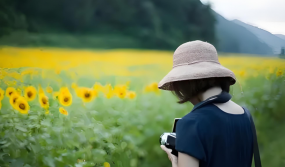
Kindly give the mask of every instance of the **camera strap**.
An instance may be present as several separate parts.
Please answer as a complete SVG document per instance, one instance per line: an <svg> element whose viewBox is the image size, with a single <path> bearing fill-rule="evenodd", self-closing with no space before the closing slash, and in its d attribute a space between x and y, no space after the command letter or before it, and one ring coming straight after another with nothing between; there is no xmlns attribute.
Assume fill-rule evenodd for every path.
<svg viewBox="0 0 285 167"><path fill-rule="evenodd" d="M261 162L259 150L257 138L256 131L255 127L254 122L250 113L244 106L243 108L251 124L251 126L253 137L253 151L254 157L255 167L261 167ZM191 110L193 111L207 104L214 103L223 103L228 102L231 98L232 96L228 93L224 91L222 91L222 93L218 95L214 96L211 97L195 105L193 109Z"/></svg>
<svg viewBox="0 0 285 167"><path fill-rule="evenodd" d="M253 151L254 157L255 167L260 167L262 166L261 163L260 155L259 150L257 138L255 124L254 126L254 122L250 113L247 109L248 108L243 107L251 123L251 125L253 136Z"/></svg>

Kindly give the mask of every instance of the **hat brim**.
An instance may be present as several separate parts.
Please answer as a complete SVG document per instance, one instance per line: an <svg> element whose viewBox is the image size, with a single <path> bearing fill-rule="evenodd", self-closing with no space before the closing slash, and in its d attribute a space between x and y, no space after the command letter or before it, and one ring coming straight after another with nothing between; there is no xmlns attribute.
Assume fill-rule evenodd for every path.
<svg viewBox="0 0 285 167"><path fill-rule="evenodd" d="M236 80L236 78L233 72L220 64L211 62L201 62L193 64L180 66L178 66L173 68L159 83L158 86L159 89L168 90L172 90L171 86L171 82L177 81L190 80L207 78L222 77L228 77L232 78L232 80L231 85L235 84Z"/></svg>

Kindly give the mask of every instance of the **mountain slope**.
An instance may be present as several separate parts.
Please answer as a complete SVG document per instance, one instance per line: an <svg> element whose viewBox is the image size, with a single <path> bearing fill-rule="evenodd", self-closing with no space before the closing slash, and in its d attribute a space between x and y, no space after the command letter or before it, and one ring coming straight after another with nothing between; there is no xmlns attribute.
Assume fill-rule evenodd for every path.
<svg viewBox="0 0 285 167"><path fill-rule="evenodd" d="M219 45L217 47L220 52L241 53L251 54L266 55L272 55L273 53L271 48L266 44L262 42L252 33L245 28L230 21L226 19L217 13L215 11L214 14L216 17L217 23L215 29L216 27L216 33L218 40Z"/></svg>
<svg viewBox="0 0 285 167"><path fill-rule="evenodd" d="M284 40L281 38L274 35L269 32L259 28L245 23L238 20L233 20L233 22L240 25L244 27L250 31L257 36L260 40L264 42L273 49L273 53L276 54L280 54L282 46L283 47L285 47L285 40Z"/></svg>
<svg viewBox="0 0 285 167"><path fill-rule="evenodd" d="M285 40L285 35L281 34L273 34L276 36L284 40Z"/></svg>

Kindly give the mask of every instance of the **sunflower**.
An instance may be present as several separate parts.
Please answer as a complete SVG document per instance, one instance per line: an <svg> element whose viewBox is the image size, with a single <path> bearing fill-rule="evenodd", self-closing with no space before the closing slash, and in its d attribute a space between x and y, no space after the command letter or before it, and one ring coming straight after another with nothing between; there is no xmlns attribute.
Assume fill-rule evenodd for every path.
<svg viewBox="0 0 285 167"><path fill-rule="evenodd" d="M25 99L26 98L20 97L19 97L16 102L16 109L22 114L27 114L29 112L30 108L29 104L28 103Z"/></svg>
<svg viewBox="0 0 285 167"><path fill-rule="evenodd" d="M6 95L7 97L11 97L12 95L12 94L16 93L16 89L12 87L8 87L6 90Z"/></svg>
<svg viewBox="0 0 285 167"><path fill-rule="evenodd" d="M2 105L1 100L0 102L0 111L2 107Z"/></svg>
<svg viewBox="0 0 285 167"><path fill-rule="evenodd" d="M4 90L0 88L0 101L3 100L4 96Z"/></svg>
<svg viewBox="0 0 285 167"><path fill-rule="evenodd" d="M49 108L49 103L48 98L45 94L41 93L40 95L39 93L39 101L42 108L47 109Z"/></svg>
<svg viewBox="0 0 285 167"><path fill-rule="evenodd" d="M159 91L158 86L159 85L155 82L151 84L147 86L146 85L145 91L148 92L154 92L158 93Z"/></svg>
<svg viewBox="0 0 285 167"><path fill-rule="evenodd" d="M93 87L93 89L97 91L98 92L100 92L104 90L104 88L100 83L96 82Z"/></svg>
<svg viewBox="0 0 285 167"><path fill-rule="evenodd" d="M19 88L17 88L16 91L19 95L22 95L22 90Z"/></svg>
<svg viewBox="0 0 285 167"><path fill-rule="evenodd" d="M276 73L276 76L279 77L283 75L283 71L280 69L278 69Z"/></svg>
<svg viewBox="0 0 285 167"><path fill-rule="evenodd" d="M269 69L269 73L272 74L274 73L275 69L276 68L270 67Z"/></svg>
<svg viewBox="0 0 285 167"><path fill-rule="evenodd" d="M119 98L124 98L126 96L126 92L128 92L124 89L118 89L116 92L116 93Z"/></svg>
<svg viewBox="0 0 285 167"><path fill-rule="evenodd" d="M60 88L60 92L59 90L60 94L70 94L70 92L68 88L67 87L64 87Z"/></svg>
<svg viewBox="0 0 285 167"><path fill-rule="evenodd" d="M104 93L106 98L111 99L109 98L113 97L114 93L113 89L111 85L112 84L108 84L104 86L104 88L103 93Z"/></svg>
<svg viewBox="0 0 285 167"><path fill-rule="evenodd" d="M78 87L74 89L77 96L81 98L82 98L83 94L84 93L82 93L84 88L82 87Z"/></svg>
<svg viewBox="0 0 285 167"><path fill-rule="evenodd" d="M46 89L47 93L52 93L53 92L53 88L50 86L49 85Z"/></svg>
<svg viewBox="0 0 285 167"><path fill-rule="evenodd" d="M126 84L127 87L131 86L130 85L130 81L127 81Z"/></svg>
<svg viewBox="0 0 285 167"><path fill-rule="evenodd" d="M70 106L72 103L72 97L71 93L65 91L61 91L63 92L60 92L58 98L61 105L66 106Z"/></svg>
<svg viewBox="0 0 285 167"><path fill-rule="evenodd" d="M54 99L58 98L59 94L59 92L53 92L53 99Z"/></svg>
<svg viewBox="0 0 285 167"><path fill-rule="evenodd" d="M136 93L134 91L131 91L127 92L127 94L128 98L133 99L136 97Z"/></svg>
<svg viewBox="0 0 285 167"><path fill-rule="evenodd" d="M109 92L105 94L105 97L109 99L113 97L114 96L114 92L112 90L110 91Z"/></svg>
<svg viewBox="0 0 285 167"><path fill-rule="evenodd" d="M120 86L115 86L114 91L115 94L120 98L125 98L126 94L127 94L127 90L125 85L118 85Z"/></svg>
<svg viewBox="0 0 285 167"><path fill-rule="evenodd" d="M71 87L74 89L78 88L77 84L76 83L72 83Z"/></svg>
<svg viewBox="0 0 285 167"><path fill-rule="evenodd" d="M41 86L41 85L38 86L39 94L45 93L44 92L44 91L42 87Z"/></svg>
<svg viewBox="0 0 285 167"><path fill-rule="evenodd" d="M25 89L24 97L29 101L30 101L34 100L36 96L36 92L37 92L35 87L31 86L30 86L26 88Z"/></svg>
<svg viewBox="0 0 285 167"><path fill-rule="evenodd" d="M20 97L20 95L16 93L13 93L10 98L9 101L11 105L15 110L16 108L16 103L17 101Z"/></svg>
<svg viewBox="0 0 285 167"><path fill-rule="evenodd" d="M153 91L155 92L159 91L158 85L159 84L155 82L150 85Z"/></svg>
<svg viewBox="0 0 285 167"><path fill-rule="evenodd" d="M110 167L110 164L108 162L104 162L103 166L106 167Z"/></svg>
<svg viewBox="0 0 285 167"><path fill-rule="evenodd" d="M98 94L97 91L89 88L82 87L77 89L77 93L78 97L83 98L81 99L85 102L89 102L93 100L97 95Z"/></svg>
<svg viewBox="0 0 285 167"><path fill-rule="evenodd" d="M243 70L239 72L239 74L241 77L245 77L246 73L246 72L247 71Z"/></svg>
<svg viewBox="0 0 285 167"><path fill-rule="evenodd" d="M68 114L68 112L62 107L60 107L59 110L60 113L67 116Z"/></svg>

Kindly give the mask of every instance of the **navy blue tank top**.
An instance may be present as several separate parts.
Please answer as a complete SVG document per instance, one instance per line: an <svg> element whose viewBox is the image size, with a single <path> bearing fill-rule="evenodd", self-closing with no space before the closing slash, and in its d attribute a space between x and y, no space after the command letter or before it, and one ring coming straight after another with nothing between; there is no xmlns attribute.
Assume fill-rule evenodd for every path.
<svg viewBox="0 0 285 167"><path fill-rule="evenodd" d="M176 150L189 155L198 159L201 167L251 167L253 151L253 140L251 126L249 119L246 114L230 114L223 111L215 105L210 103L198 108L184 116L184 117L177 122L176 129Z"/></svg>

